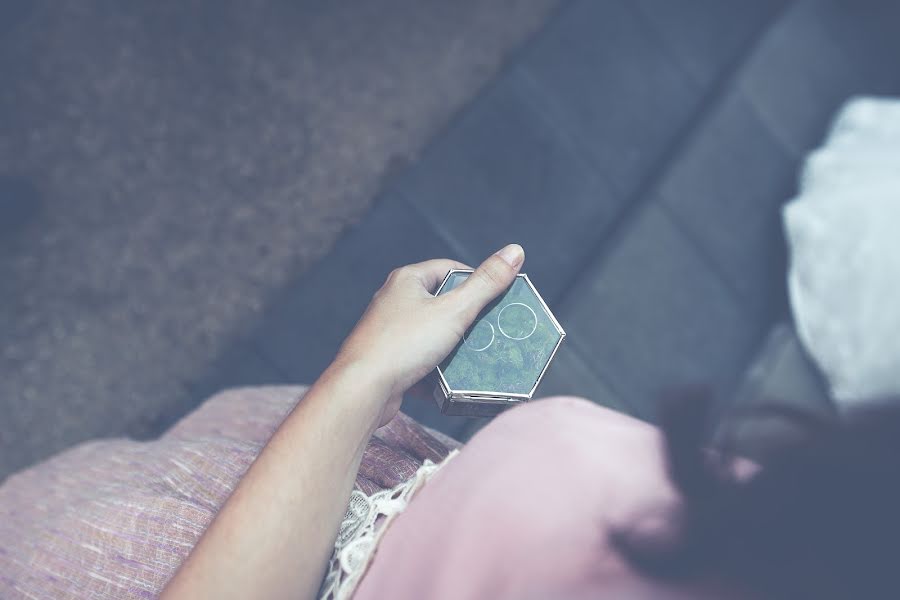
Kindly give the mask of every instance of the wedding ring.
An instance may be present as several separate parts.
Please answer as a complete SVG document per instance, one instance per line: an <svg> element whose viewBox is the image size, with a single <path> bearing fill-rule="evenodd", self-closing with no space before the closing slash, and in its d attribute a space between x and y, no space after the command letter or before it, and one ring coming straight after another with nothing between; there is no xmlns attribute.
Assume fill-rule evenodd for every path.
<svg viewBox="0 0 900 600"><path fill-rule="evenodd" d="M497 318L498 328L503 335L509 339L514 340L523 340L528 338L536 332L537 324L537 317L535 312L531 307L524 303L518 302L512 302L514 303L507 304L498 314ZM512 306L521 306L528 310L531 314L533 319L533 325L530 332L523 336L519 337L509 335L503 328L501 320L504 312Z"/></svg>
<svg viewBox="0 0 900 600"><path fill-rule="evenodd" d="M489 348L493 343L495 339L495 334L493 325L489 322L483 321L477 324L468 332L463 336L463 341L472 351L476 352L480 352L485 350ZM491 331L491 337L489 342L484 346L479 348L470 344L468 334L480 325L486 325L490 327Z"/></svg>

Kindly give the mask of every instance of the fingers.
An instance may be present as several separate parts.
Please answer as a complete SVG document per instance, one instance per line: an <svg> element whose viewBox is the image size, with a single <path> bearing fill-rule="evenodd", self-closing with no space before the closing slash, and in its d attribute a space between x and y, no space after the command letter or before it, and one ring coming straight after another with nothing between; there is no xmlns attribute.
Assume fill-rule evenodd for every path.
<svg viewBox="0 0 900 600"><path fill-rule="evenodd" d="M460 286L444 295L449 299L460 304L463 313L468 320L474 320L482 309L489 303L505 291L512 284L524 261L524 250L517 244L510 244L485 260Z"/></svg>
<svg viewBox="0 0 900 600"><path fill-rule="evenodd" d="M471 269L471 267L463 263L448 259L435 259L409 265L403 268L411 275L417 278L425 289L430 293L434 292L450 270L457 269Z"/></svg>

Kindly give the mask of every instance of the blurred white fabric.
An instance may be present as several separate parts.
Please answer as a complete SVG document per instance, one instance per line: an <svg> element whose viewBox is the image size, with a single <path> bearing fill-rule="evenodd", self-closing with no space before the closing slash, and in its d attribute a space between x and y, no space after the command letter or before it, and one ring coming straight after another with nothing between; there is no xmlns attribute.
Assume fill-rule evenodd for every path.
<svg viewBox="0 0 900 600"><path fill-rule="evenodd" d="M900 394L900 99L859 98L849 101L837 115L825 144L808 156L801 177L799 195L784 208L783 217L791 255L788 285L797 331L808 352L823 371L839 408L846 409Z"/></svg>

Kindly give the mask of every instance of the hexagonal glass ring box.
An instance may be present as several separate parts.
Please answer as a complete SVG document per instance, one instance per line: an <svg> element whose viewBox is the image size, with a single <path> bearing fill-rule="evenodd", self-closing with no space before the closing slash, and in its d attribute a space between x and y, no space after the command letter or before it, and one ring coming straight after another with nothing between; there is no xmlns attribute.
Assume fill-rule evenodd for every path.
<svg viewBox="0 0 900 600"><path fill-rule="evenodd" d="M519 274L507 292L486 307L455 349L436 369L438 382L435 391L435 397L442 413L449 415L474 416L493 416L512 406L532 399L548 367L566 334L526 275ZM472 270L450 270L435 295L447 293L471 276Z"/></svg>

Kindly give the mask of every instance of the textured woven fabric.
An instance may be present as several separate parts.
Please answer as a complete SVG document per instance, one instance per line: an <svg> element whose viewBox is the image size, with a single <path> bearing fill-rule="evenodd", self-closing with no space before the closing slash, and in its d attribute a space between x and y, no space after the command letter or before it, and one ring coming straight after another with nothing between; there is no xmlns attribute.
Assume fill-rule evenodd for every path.
<svg viewBox="0 0 900 600"><path fill-rule="evenodd" d="M270 436L306 391L300 387L264 387L231 390L215 396L156 441L142 442L120 439L87 442L9 478L0 488L0 598L154 598L192 548ZM458 444L450 438L424 428L402 414L376 433L365 454L355 487L367 495L393 487L413 476L426 458L439 463Z"/></svg>

